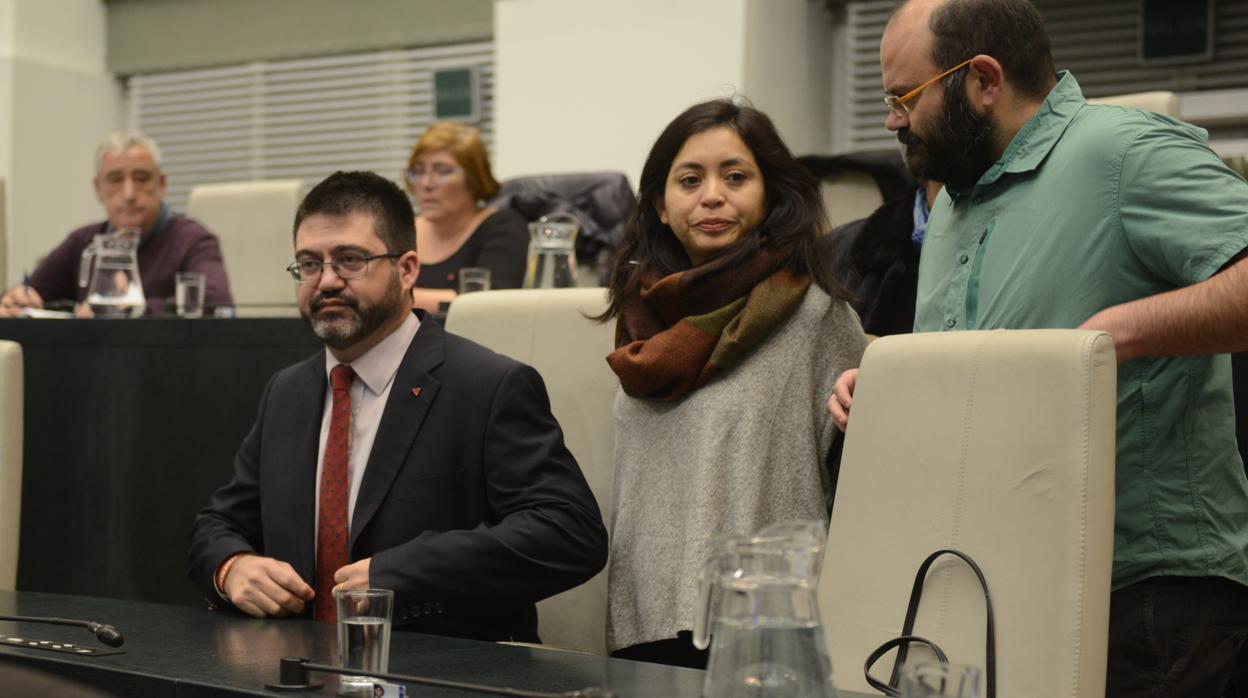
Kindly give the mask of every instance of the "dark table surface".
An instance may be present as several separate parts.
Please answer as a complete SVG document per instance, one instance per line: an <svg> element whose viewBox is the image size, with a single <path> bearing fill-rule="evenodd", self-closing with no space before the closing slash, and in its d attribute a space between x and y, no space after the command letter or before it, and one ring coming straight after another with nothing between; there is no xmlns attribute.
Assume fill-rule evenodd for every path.
<svg viewBox="0 0 1248 698"><path fill-rule="evenodd" d="M262 389L274 371L314 354L322 346L301 319L198 319L159 318L128 320L0 320L0 337L22 344L25 364L24 463L18 589L197 605L201 601L186 576L186 558L189 535L196 512L205 505L211 492L229 479L235 452L253 423Z"/></svg>
<svg viewBox="0 0 1248 698"><path fill-rule="evenodd" d="M335 627L304 620L257 620L230 613L170 605L25 592L0 592L0 614L81 618L112 624L126 637L122 655L86 657L0 645L0 685L13 689L12 674L28 673L68 680L118 696L193 696L280 695L264 690L264 683L277 680L278 660L284 656L303 656L318 662L337 664ZM396 631L392 636L390 672L530 690L565 691L597 686L610 688L621 698L699 696L704 673L699 671L530 647L517 647ZM86 629L0 621L0 634L101 647ZM427 697L483 695L457 690L409 686L409 694ZM336 680L331 675L315 674L327 684L322 691L298 695L332 695ZM865 694L842 692L844 698L860 697Z"/></svg>

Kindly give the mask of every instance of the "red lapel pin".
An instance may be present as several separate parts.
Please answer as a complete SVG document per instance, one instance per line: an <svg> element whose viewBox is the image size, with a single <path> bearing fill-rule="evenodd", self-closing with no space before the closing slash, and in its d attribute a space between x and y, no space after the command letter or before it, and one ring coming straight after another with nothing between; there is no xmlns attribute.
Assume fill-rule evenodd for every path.
<svg viewBox="0 0 1248 698"><path fill-rule="evenodd" d="M419 387L413 387L411 390L412 395L415 397L419 397L421 393L421 388Z"/></svg>

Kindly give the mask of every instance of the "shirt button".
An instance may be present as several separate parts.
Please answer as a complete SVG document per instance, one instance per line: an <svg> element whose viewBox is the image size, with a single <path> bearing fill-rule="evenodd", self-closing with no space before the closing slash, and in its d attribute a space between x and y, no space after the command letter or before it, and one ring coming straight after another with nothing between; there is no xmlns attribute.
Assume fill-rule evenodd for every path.
<svg viewBox="0 0 1248 698"><path fill-rule="evenodd" d="M969 260L969 256L965 254L961 254L963 255L960 255L958 260L960 264L966 264Z"/></svg>
<svg viewBox="0 0 1248 698"><path fill-rule="evenodd" d="M945 323L947 327L952 328L956 326L957 322L955 318L947 318Z"/></svg>

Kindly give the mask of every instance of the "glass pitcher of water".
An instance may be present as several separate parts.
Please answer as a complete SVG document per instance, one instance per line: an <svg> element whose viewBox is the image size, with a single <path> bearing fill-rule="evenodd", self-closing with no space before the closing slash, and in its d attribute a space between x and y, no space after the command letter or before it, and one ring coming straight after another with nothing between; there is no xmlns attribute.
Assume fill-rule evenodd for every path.
<svg viewBox="0 0 1248 698"><path fill-rule="evenodd" d="M140 232L136 229L125 229L116 232L96 235L91 244L84 249L81 259L79 285L87 289L86 303L97 318L137 317L143 314L146 308L145 298L139 273L137 255Z"/></svg>
<svg viewBox="0 0 1248 698"><path fill-rule="evenodd" d="M719 538L701 574L699 614L695 621L693 644L701 649L712 647L702 694L704 698L837 698L832 669L816 600L816 593L826 534L824 524L808 521L772 525L755 536Z"/></svg>
<svg viewBox="0 0 1248 698"><path fill-rule="evenodd" d="M579 227L575 218L568 214L554 214L529 224L531 238L528 250L528 258L524 288L558 288L575 287L577 283L576 273L575 240Z"/></svg>

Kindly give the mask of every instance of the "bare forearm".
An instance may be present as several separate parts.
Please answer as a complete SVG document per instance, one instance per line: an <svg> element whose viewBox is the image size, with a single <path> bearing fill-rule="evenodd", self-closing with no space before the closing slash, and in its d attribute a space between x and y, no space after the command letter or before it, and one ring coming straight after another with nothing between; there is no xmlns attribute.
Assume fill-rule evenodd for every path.
<svg viewBox="0 0 1248 698"><path fill-rule="evenodd" d="M1081 327L1085 329L1100 329L1109 332L1114 339L1119 362L1141 357L1215 354L1248 350L1248 258L1241 254L1238 259L1221 272L1198 284L1107 308L1087 320Z"/></svg>

